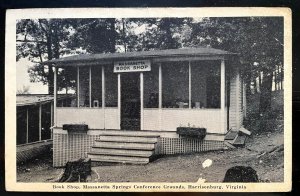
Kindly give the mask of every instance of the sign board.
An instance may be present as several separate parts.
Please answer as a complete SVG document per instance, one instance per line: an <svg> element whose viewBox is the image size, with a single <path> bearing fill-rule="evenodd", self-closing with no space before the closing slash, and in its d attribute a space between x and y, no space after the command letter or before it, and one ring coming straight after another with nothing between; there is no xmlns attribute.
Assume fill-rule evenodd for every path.
<svg viewBox="0 0 300 196"><path fill-rule="evenodd" d="M133 61L122 61L114 62L114 73L131 72L138 72L151 71L151 65L150 60L135 60Z"/></svg>

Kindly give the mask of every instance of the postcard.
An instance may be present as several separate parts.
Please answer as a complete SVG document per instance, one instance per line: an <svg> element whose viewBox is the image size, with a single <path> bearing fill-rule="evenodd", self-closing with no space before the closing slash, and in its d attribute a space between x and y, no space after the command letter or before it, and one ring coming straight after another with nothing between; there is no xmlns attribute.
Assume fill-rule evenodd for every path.
<svg viewBox="0 0 300 196"><path fill-rule="evenodd" d="M6 189L10 191L39 191L62 192L93 191L108 192L291 192L292 175L292 50L291 10L287 8L225 7L221 8L89 8L23 9L7 10L6 18L5 69L5 161Z"/></svg>

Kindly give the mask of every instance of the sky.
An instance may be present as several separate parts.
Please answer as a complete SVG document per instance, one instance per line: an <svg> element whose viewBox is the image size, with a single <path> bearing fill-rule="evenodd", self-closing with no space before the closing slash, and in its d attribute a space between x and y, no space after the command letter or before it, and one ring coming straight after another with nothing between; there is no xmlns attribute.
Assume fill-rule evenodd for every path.
<svg viewBox="0 0 300 196"><path fill-rule="evenodd" d="M24 58L23 58L18 61L17 62L16 66L17 66L16 72L17 82L16 81L17 86L17 90L19 90L23 89L23 86L29 86L29 93L32 94L46 94L48 93L48 89L47 85L43 85L41 82L35 83L30 82L30 79L28 71L27 73L28 67L29 67L33 65L33 63L28 60Z"/></svg>

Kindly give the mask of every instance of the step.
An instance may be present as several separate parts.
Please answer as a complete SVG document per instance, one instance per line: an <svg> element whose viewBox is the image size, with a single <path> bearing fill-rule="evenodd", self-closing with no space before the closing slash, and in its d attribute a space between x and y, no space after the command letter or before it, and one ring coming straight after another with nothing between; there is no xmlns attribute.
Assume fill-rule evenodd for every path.
<svg viewBox="0 0 300 196"><path fill-rule="evenodd" d="M245 143L247 136L243 135L241 135L237 137L233 143L234 146L244 146L245 144Z"/></svg>
<svg viewBox="0 0 300 196"><path fill-rule="evenodd" d="M113 155L128 156L145 157L149 157L154 154L154 151L152 150L149 151L145 150L139 150L117 149L100 148L96 148L92 147L91 152L87 153L89 154L100 155L98 154L105 155Z"/></svg>
<svg viewBox="0 0 300 196"><path fill-rule="evenodd" d="M149 137L147 136L154 137L159 137L160 135L161 134L149 131L141 131L125 130L120 131L118 130L106 130L102 132L101 135L110 135L127 136L138 136Z"/></svg>
<svg viewBox="0 0 300 196"><path fill-rule="evenodd" d="M233 144L237 137L239 136L238 131L229 131L226 136L225 135L224 141L226 141L231 144Z"/></svg>
<svg viewBox="0 0 300 196"><path fill-rule="evenodd" d="M100 136L100 141L118 142L126 142L143 143L156 143L158 141L157 137L148 137L132 136L112 136L102 135L104 136ZM97 141L99 141L98 139Z"/></svg>
<svg viewBox="0 0 300 196"><path fill-rule="evenodd" d="M153 143L136 143L120 142L116 142L98 141L96 140L94 145L92 146L95 147L107 148L120 149L129 149L146 150L154 150L155 144Z"/></svg>
<svg viewBox="0 0 300 196"><path fill-rule="evenodd" d="M149 163L149 158L141 157L133 157L123 156L105 155L98 155L88 154L88 158L91 158L91 161L105 162L109 162L116 163L114 162L122 163L126 163L141 164L145 164Z"/></svg>
<svg viewBox="0 0 300 196"><path fill-rule="evenodd" d="M238 135L238 131L229 131L225 137L225 140L234 140Z"/></svg>

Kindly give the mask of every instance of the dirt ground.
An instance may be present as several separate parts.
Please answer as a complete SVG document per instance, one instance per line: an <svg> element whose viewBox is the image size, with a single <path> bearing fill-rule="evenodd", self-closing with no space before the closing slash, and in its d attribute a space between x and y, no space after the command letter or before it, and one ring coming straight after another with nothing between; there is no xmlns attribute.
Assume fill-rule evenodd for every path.
<svg viewBox="0 0 300 196"><path fill-rule="evenodd" d="M202 153L195 153L187 155L182 155L164 156L146 165L105 165L92 168L92 175L90 181L95 182L196 182L200 177L206 180L206 182L222 182L227 169L234 166L250 166L256 170L260 181L265 182L282 182L283 180L283 141L283 132L280 128L279 131L270 132L251 135L248 139L244 148L239 148L232 150L204 152ZM58 180L64 170L61 168L53 168L50 154L38 158L29 163L18 165L17 181L24 182L54 182ZM207 159L212 159L212 165L207 168L203 168L202 163Z"/></svg>

